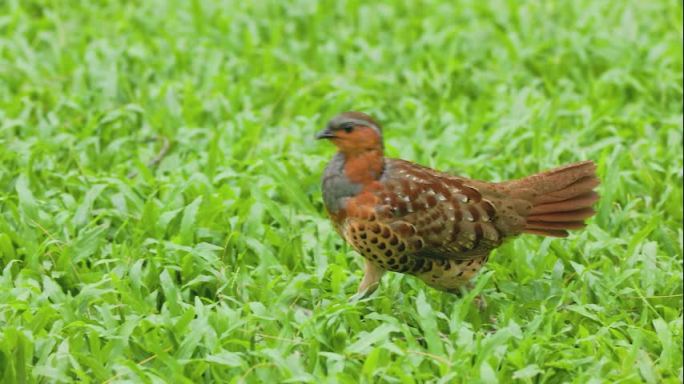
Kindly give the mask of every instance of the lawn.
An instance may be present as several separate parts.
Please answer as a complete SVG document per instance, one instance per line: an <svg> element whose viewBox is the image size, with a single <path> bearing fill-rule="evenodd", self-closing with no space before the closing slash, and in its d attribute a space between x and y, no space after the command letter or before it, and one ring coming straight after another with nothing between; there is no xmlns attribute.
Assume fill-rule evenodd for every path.
<svg viewBox="0 0 684 384"><path fill-rule="evenodd" d="M682 383L682 1L340 1L39 1L1 0L0 11L0 381L4 383L199 383L203 382L252 383ZM334 114L351 109L368 112L384 124L387 154L470 177L496 181L515 178L573 161L595 159L602 182L597 212L586 229L561 240L526 235L510 241L493 253L471 292L461 298L430 289L413 277L388 273L377 293L362 301L350 302L362 275L362 259L336 235L324 212L319 181L334 149L312 138ZM477 293L485 296L489 306L481 312L472 302Z"/></svg>

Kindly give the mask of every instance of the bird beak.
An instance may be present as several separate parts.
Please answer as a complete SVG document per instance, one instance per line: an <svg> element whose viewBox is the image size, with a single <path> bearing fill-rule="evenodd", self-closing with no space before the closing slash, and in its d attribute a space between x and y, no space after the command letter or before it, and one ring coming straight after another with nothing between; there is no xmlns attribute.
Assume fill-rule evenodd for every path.
<svg viewBox="0 0 684 384"><path fill-rule="evenodd" d="M322 139L331 139L336 137L332 131L328 128L325 129L321 131L316 134L315 139L319 140Z"/></svg>

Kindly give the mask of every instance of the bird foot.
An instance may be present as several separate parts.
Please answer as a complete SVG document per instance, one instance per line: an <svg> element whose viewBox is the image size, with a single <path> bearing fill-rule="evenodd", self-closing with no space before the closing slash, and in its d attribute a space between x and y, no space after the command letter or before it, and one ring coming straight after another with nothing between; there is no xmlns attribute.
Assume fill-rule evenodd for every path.
<svg viewBox="0 0 684 384"><path fill-rule="evenodd" d="M382 269L376 266L367 260L365 260L364 276L359 286L357 293L350 298L350 302L355 302L368 297L377 289L380 284L380 280L385 271Z"/></svg>
<svg viewBox="0 0 684 384"><path fill-rule="evenodd" d="M357 293L353 295L349 298L349 302L352 303L358 302L359 301L370 296L371 293L365 292L357 292Z"/></svg>

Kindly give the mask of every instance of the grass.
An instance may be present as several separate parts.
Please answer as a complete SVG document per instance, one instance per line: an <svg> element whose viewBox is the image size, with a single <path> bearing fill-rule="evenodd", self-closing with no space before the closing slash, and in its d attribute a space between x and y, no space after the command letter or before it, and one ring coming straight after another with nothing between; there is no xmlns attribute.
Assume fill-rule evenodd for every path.
<svg viewBox="0 0 684 384"><path fill-rule="evenodd" d="M56 382L401 383L682 383L682 1L466 1L331 2L75 1L71 2L0 0L0 381L8 383ZM525 235L496 250L473 291L461 299L429 289L411 276L386 275L378 293L359 303L348 302L361 278L361 258L340 240L323 213L319 179L333 148L312 139L330 116L348 109L364 110L384 122L388 154L472 177L494 180L518 177L567 162L594 158L603 181L598 213L586 229L560 241ZM480 313L471 301L478 292L487 297L489 308ZM168 152L155 162L167 139Z"/></svg>

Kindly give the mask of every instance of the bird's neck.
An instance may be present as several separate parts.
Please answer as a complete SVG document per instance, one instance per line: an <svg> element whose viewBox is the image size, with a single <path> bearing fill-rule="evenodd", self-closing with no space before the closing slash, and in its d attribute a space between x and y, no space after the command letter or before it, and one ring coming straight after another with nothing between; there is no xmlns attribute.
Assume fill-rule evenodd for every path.
<svg viewBox="0 0 684 384"><path fill-rule="evenodd" d="M384 165L384 157L382 149L372 149L350 153L345 153L344 174L351 182L364 185L368 184L379 179L383 173Z"/></svg>

